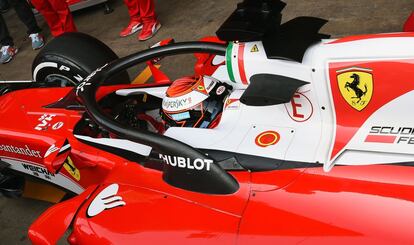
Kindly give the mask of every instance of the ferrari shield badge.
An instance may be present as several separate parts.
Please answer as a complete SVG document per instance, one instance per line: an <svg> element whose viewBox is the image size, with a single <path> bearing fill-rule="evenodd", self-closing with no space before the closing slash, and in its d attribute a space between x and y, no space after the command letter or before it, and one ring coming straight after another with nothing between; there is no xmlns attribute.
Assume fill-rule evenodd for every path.
<svg viewBox="0 0 414 245"><path fill-rule="evenodd" d="M80 181L80 171L77 169L72 160L70 157L68 157L63 166L67 171L70 175L78 181Z"/></svg>
<svg viewBox="0 0 414 245"><path fill-rule="evenodd" d="M374 85L373 80L372 70L370 69L355 67L344 69L337 71L337 80L340 92L345 101L352 107L358 111L361 111L368 106L372 98Z"/></svg>

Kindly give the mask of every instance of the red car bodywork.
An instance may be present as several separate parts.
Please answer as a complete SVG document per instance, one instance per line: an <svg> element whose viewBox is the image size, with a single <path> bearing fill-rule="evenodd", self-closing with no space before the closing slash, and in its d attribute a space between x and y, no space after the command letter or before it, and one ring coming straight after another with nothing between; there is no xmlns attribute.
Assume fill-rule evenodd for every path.
<svg viewBox="0 0 414 245"><path fill-rule="evenodd" d="M327 174L321 167L299 168L261 172L235 171L228 172L236 179L240 187L236 193L224 195L212 195L186 191L172 186L163 181L162 172L143 167L134 162L117 159L123 164L109 165L111 170L101 175L102 182L98 187L93 186L80 196L52 207L39 218L31 227L29 233L30 239L37 244L54 244L71 224L73 230L68 240L72 244L164 244L306 244L411 244L414 240L414 232L406 227L414 226L414 167L408 164L357 166L336 166ZM95 217L88 217L87 212L89 206L98 193L113 183L119 184L118 194L127 205L105 210ZM59 217L51 230L50 217Z"/></svg>
<svg viewBox="0 0 414 245"><path fill-rule="evenodd" d="M171 187L163 181L160 172L146 169L129 161L124 166L114 169L102 185L84 203L84 197L68 201L53 207L34 223L29 232L32 241L51 241L55 233L62 233L61 224L55 229L50 229L49 216L59 215L68 223L78 206L82 204L72 225L73 231L68 241L73 244L135 244L139 242L147 244L169 243L174 244L300 244L329 244L333 242L367 244L408 244L414 240L414 234L404 227L412 227L414 218L414 195L413 167L381 165L375 166L350 166L336 167L328 174L320 168L298 169L254 173L236 172L231 173L240 184L240 188L236 193L229 195L210 195L194 193ZM126 202L125 206L103 211L99 216L88 217L86 213L89 205L95 194L110 183L118 183L120 187L118 194Z"/></svg>
<svg viewBox="0 0 414 245"><path fill-rule="evenodd" d="M78 197L56 205L44 213L31 227L29 231L30 239L36 244L54 244L70 225L73 229L68 239L71 244L161 244L165 243L176 244L360 244L412 244L414 240L414 233L411 228L414 224L414 169L412 163L362 166L336 166L328 173L324 172L322 166L305 168L292 165L290 169L259 172L241 171L228 171L237 181L239 188L235 193L222 195L197 193L180 189L168 184L163 180L162 171L146 168L138 164L86 145L79 145L79 152L74 153L74 160L86 155L85 160L79 160L78 168L84 172L89 168L91 172L80 173L90 182L80 182L89 188ZM105 209L98 215L92 217L88 215L88 209L101 192L115 183L119 187L116 194L125 204L109 209ZM16 123L22 130L37 126L37 119L33 118L29 123L23 122ZM73 126L81 118L76 110L65 123ZM62 94L56 93L53 98L43 99L37 106L53 102L68 90L62 89ZM30 92L15 92L13 100L30 96ZM82 144L71 138L71 130L67 129L65 135L73 145ZM343 38L335 42L345 42L373 36ZM98 99L116 88L108 88L106 92L98 93ZM47 146L41 146L40 140L34 140L33 145L38 144L43 150L47 150ZM34 135L32 131L30 136L39 138L40 134ZM353 125L335 125L346 128ZM209 60L200 55L201 60Z"/></svg>
<svg viewBox="0 0 414 245"><path fill-rule="evenodd" d="M30 174L43 180L53 182L57 169L60 175L75 187L71 191L77 193L81 192L88 187L92 185L101 183L117 163L124 161L124 159L120 157L81 142L74 136L73 131L76 125L82 117L84 111L74 110L68 110L61 108L45 108L45 106L56 102L70 92L74 88L54 88L52 89L43 88L39 89L25 89L2 95L0 99L0 112L3 118L0 122L0 142L2 142L2 147L0 152L3 159L23 161L27 163L23 167L29 170ZM66 169L61 166L63 162L59 162L56 166L54 162L48 162L44 155L52 145L61 146L66 139L72 147L69 155L75 167L79 172L79 179ZM111 92L125 86L112 86L104 88L97 95L97 100ZM22 154L18 152L13 152L6 148L6 146L34 151L33 154ZM44 123L40 119L44 114L48 115L52 114L55 115L51 120ZM54 129L54 124L63 123L58 129ZM26 102L36 94L36 99ZM68 189L65 185L61 187Z"/></svg>

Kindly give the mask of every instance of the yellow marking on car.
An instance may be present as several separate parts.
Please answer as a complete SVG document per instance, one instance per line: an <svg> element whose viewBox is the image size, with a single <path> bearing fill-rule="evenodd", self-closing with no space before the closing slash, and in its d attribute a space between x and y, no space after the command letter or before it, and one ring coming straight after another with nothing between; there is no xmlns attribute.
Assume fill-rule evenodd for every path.
<svg viewBox="0 0 414 245"><path fill-rule="evenodd" d="M259 52L259 50L256 44L252 47L250 52L253 52L251 53L255 52Z"/></svg>
<svg viewBox="0 0 414 245"><path fill-rule="evenodd" d="M152 75L150 68L148 66L133 80L132 84L143 84L147 82L150 78ZM161 67L161 65L155 65L156 69L157 68Z"/></svg>
<svg viewBox="0 0 414 245"><path fill-rule="evenodd" d="M81 176L80 175L80 171L77 169L72 160L70 157L68 157L65 162L63 166L65 169L72 177L78 181L80 181Z"/></svg>

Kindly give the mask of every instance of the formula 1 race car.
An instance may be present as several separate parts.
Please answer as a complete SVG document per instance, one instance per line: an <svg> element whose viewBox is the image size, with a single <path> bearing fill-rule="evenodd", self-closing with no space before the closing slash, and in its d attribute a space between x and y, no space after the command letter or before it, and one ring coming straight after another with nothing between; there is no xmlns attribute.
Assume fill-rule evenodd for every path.
<svg viewBox="0 0 414 245"><path fill-rule="evenodd" d="M318 31L327 21L303 16L280 25L283 2L245 0L217 31L218 40L207 42L186 42L151 48L105 64L80 81L75 88L39 88L8 90L0 99L2 120L0 130L0 156L4 173L21 172L40 178L80 194L47 210L30 228L29 237L34 244L55 244L71 226L70 244L133 244L140 243L205 244L280 244L371 243L381 244L398 243L408 244L414 241L412 228L414 217L414 127L411 105L414 98L414 44L414 34L410 32L355 36L332 39ZM195 52L197 59L194 76L170 81L163 72L152 67L156 83L143 85L126 84L110 85L128 68L162 57ZM35 97L34 102L26 97Z"/></svg>

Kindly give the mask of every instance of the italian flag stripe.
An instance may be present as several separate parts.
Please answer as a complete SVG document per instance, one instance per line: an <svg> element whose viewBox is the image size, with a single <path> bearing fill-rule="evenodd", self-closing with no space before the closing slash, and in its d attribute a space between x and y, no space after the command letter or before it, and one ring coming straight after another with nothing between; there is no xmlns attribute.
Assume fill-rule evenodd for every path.
<svg viewBox="0 0 414 245"><path fill-rule="evenodd" d="M230 42L227 48L226 53L226 63L229 76L230 80L233 82L235 82L234 73L232 65L232 57L233 45L234 47L233 42Z"/></svg>
<svg viewBox="0 0 414 245"><path fill-rule="evenodd" d="M244 66L244 53L245 45L246 44L242 43L239 45L238 54L238 64L239 72L242 83L246 85L248 84L247 81L246 74Z"/></svg>

